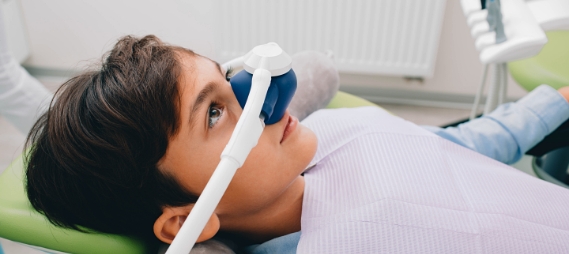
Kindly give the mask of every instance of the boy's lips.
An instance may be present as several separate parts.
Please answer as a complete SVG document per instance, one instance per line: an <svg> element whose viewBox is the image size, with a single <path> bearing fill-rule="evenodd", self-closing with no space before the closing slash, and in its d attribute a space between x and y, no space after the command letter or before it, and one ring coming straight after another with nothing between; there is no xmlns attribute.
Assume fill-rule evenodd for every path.
<svg viewBox="0 0 569 254"><path fill-rule="evenodd" d="M283 135L280 142L281 143L295 130L298 124L298 119L295 117L287 113L284 117L289 119L286 119L286 122L287 121L284 127L283 134Z"/></svg>

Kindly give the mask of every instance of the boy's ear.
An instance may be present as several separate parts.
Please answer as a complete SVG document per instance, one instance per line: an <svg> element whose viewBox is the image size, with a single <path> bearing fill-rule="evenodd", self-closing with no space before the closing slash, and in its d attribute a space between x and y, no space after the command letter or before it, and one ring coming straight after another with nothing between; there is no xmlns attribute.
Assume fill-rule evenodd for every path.
<svg viewBox="0 0 569 254"><path fill-rule="evenodd" d="M171 244L190 212L194 204L180 207L168 207L163 209L163 212L159 218L155 221L153 229L156 237L167 244ZM218 217L214 212L197 240L198 243L212 238L220 229L220 223Z"/></svg>

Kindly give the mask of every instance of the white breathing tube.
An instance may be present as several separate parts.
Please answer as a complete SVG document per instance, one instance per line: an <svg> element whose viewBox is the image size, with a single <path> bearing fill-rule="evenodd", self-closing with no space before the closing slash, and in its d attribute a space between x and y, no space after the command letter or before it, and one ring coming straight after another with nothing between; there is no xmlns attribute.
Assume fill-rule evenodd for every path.
<svg viewBox="0 0 569 254"><path fill-rule="evenodd" d="M242 166L251 150L256 145L265 125L260 114L269 87L271 83L271 76L277 76L287 72L291 69L292 59L275 43L269 43L256 47L243 57L237 58L221 65L225 68L242 65L248 72L253 74L252 85L245 106L229 141L221 155L221 160L199 198L165 254L185 254L189 253L215 210L238 168Z"/></svg>

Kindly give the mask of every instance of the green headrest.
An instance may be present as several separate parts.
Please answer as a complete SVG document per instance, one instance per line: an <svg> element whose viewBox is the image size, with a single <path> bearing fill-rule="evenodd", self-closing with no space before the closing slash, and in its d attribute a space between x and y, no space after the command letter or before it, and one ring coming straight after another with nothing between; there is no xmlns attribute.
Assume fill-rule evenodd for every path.
<svg viewBox="0 0 569 254"><path fill-rule="evenodd" d="M76 253L119 253L123 254L136 253L146 253L146 247L143 242L133 238L117 235L85 233L53 226L47 219L32 208L25 193L23 176L24 168L22 156L20 156L0 176L0 237L10 240L61 252ZM339 91L327 107L329 108L375 106L375 104L358 97Z"/></svg>

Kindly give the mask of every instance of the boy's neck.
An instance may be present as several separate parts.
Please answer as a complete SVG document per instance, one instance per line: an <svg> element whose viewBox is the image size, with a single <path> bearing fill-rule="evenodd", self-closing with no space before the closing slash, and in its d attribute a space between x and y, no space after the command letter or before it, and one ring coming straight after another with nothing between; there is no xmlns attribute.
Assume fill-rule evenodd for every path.
<svg viewBox="0 0 569 254"><path fill-rule="evenodd" d="M299 231L300 231L302 207L304 188L304 178L299 175L287 190L276 200L268 207L257 213L246 217L235 218L220 217L221 230L237 234L242 237L255 243L261 243L274 238Z"/></svg>

